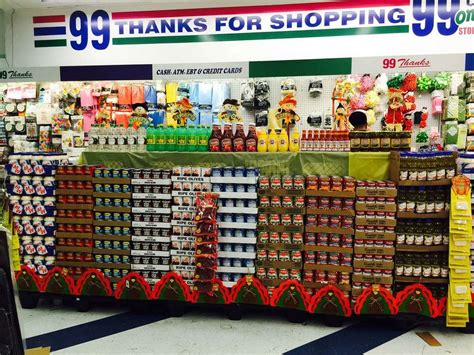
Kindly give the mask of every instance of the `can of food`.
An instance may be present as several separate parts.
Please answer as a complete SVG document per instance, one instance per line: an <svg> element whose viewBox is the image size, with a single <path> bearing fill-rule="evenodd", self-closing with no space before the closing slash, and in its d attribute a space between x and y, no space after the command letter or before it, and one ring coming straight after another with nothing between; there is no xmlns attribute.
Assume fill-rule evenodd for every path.
<svg viewBox="0 0 474 355"><path fill-rule="evenodd" d="M301 251L297 250L291 252L291 261L297 263L301 262L302 260L302 255Z"/></svg>
<svg viewBox="0 0 474 355"><path fill-rule="evenodd" d="M310 214L306 216L306 225L311 226L316 226L317 222L317 216L315 215Z"/></svg>
<svg viewBox="0 0 474 355"><path fill-rule="evenodd" d="M269 241L269 232L267 231L262 231L258 232L258 241L261 243L268 243Z"/></svg>
<svg viewBox="0 0 474 355"><path fill-rule="evenodd" d="M269 268L267 271L267 279L272 280L277 279L277 272L275 268Z"/></svg>
<svg viewBox="0 0 474 355"><path fill-rule="evenodd" d="M278 232L270 232L269 238L269 242L272 243L279 243L280 241L280 237Z"/></svg>
<svg viewBox="0 0 474 355"><path fill-rule="evenodd" d="M107 235L111 235L113 234L112 231L112 227L106 226L104 227L103 228L103 234Z"/></svg>
<svg viewBox="0 0 474 355"><path fill-rule="evenodd" d="M292 216L289 214L283 214L281 217L281 221L282 225L288 226L292 224Z"/></svg>
<svg viewBox="0 0 474 355"><path fill-rule="evenodd" d="M267 259L267 251L265 250L258 250L257 255L257 260L262 261L268 260Z"/></svg>
<svg viewBox="0 0 474 355"><path fill-rule="evenodd" d="M232 167L226 167L222 168L222 173L224 177L233 177L234 175L234 168Z"/></svg>
<svg viewBox="0 0 474 355"><path fill-rule="evenodd" d="M317 252L316 255L316 261L317 263L325 265L328 264L328 253L326 252Z"/></svg>
<svg viewBox="0 0 474 355"><path fill-rule="evenodd" d="M280 189L282 188L282 184L281 177L279 176L272 176L270 179L270 188L275 189Z"/></svg>
<svg viewBox="0 0 474 355"><path fill-rule="evenodd" d="M293 177L288 175L286 175L281 178L281 184L283 189L293 189Z"/></svg>
<svg viewBox="0 0 474 355"><path fill-rule="evenodd" d="M275 250L269 250L268 253L268 260L271 261L278 261L278 252Z"/></svg>
<svg viewBox="0 0 474 355"><path fill-rule="evenodd" d="M293 224L296 226L303 226L304 224L304 222L303 215L299 214L295 214L294 216L293 214Z"/></svg>
<svg viewBox="0 0 474 355"><path fill-rule="evenodd" d="M258 183L259 185L259 189L269 189L270 187L270 178L267 176L260 176L259 179Z"/></svg>
<svg viewBox="0 0 474 355"><path fill-rule="evenodd" d="M327 215L319 215L318 218L318 226L323 227L328 227L329 225L329 216Z"/></svg>
<svg viewBox="0 0 474 355"><path fill-rule="evenodd" d="M318 177L313 175L311 175L306 177L306 189L311 190L317 190L318 188Z"/></svg>
<svg viewBox="0 0 474 355"><path fill-rule="evenodd" d="M289 208L293 207L293 198L290 196L284 196L282 199L282 207Z"/></svg>
<svg viewBox="0 0 474 355"><path fill-rule="evenodd" d="M261 279L267 278L266 277L266 270L263 268L259 267L258 269L257 267L256 276Z"/></svg>
<svg viewBox="0 0 474 355"><path fill-rule="evenodd" d="M299 208L304 208L305 206L305 200L304 196L298 196L294 198L294 207Z"/></svg>
<svg viewBox="0 0 474 355"><path fill-rule="evenodd" d="M330 234L329 237L328 245L331 247L339 247L341 242L341 239L339 234Z"/></svg>
<svg viewBox="0 0 474 355"><path fill-rule="evenodd" d="M279 279L284 280L288 280L289 278L289 273L287 269L280 269L278 273Z"/></svg>
<svg viewBox="0 0 474 355"><path fill-rule="evenodd" d="M282 232L280 235L280 239L281 243L286 244L290 244L291 242L291 234L287 232Z"/></svg>
<svg viewBox="0 0 474 355"><path fill-rule="evenodd" d="M97 178L101 178L103 177L102 172L103 169L99 168L96 168L94 171L94 177Z"/></svg>
<svg viewBox="0 0 474 355"><path fill-rule="evenodd" d="M283 250L282 249L279 253L279 261L285 261L283 262L290 261L290 255L289 251Z"/></svg>
<svg viewBox="0 0 474 355"><path fill-rule="evenodd" d="M268 196L261 196L260 199L260 207L261 207L265 208L270 207L270 200Z"/></svg>
<svg viewBox="0 0 474 355"><path fill-rule="evenodd" d="M328 256L328 264L331 265L339 265L339 253L329 253Z"/></svg>
<svg viewBox="0 0 474 355"><path fill-rule="evenodd" d="M331 207L332 209L336 209L338 210L342 209L343 204L343 200L340 198L332 198L331 201Z"/></svg>
<svg viewBox="0 0 474 355"><path fill-rule="evenodd" d="M304 273L304 282L313 282L314 280L314 272L311 270L305 270Z"/></svg>
<svg viewBox="0 0 474 355"><path fill-rule="evenodd" d="M315 281L318 282L325 282L327 278L326 273L325 271L319 271L315 272Z"/></svg>
<svg viewBox="0 0 474 355"><path fill-rule="evenodd" d="M280 215L278 214L271 214L269 220L270 225L280 225L281 221L280 220ZM260 215L259 218L260 220Z"/></svg>
<svg viewBox="0 0 474 355"><path fill-rule="evenodd" d="M329 219L329 227L333 228L337 228L341 227L342 216L330 216Z"/></svg>
<svg viewBox="0 0 474 355"><path fill-rule="evenodd" d="M270 203L271 207L274 207L278 208L282 206L281 204L281 200L279 196L273 196L271 197L271 201Z"/></svg>
<svg viewBox="0 0 474 355"><path fill-rule="evenodd" d="M299 232L294 232L292 236L292 243L297 244L303 244L303 233Z"/></svg>
<svg viewBox="0 0 474 355"><path fill-rule="evenodd" d="M305 262L308 263L315 263L316 261L316 252L312 251L306 251L305 254Z"/></svg>

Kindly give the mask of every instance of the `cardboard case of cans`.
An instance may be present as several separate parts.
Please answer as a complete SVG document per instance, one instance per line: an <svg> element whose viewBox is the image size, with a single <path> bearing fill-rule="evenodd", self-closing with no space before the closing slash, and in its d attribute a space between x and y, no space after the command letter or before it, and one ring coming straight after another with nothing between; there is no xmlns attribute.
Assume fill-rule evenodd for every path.
<svg viewBox="0 0 474 355"><path fill-rule="evenodd" d="M307 176L306 181L306 212L304 270L303 284L309 293L314 293L317 289L329 284L335 285L348 296L351 289L352 257L353 250L355 190L355 179L351 177L327 176Z"/></svg>
<svg viewBox="0 0 474 355"><path fill-rule="evenodd" d="M257 275L263 282L270 292L283 281L289 279L301 280L302 258L304 225L305 203L305 178L301 176L260 176L258 190L259 197L258 234L257 267Z"/></svg>
<svg viewBox="0 0 474 355"><path fill-rule="evenodd" d="M132 194L132 239L131 262L131 269L139 273L152 285L161 279L162 275L169 270L170 260L171 208L171 190L172 186L170 169L131 169L129 172L131 178Z"/></svg>
<svg viewBox="0 0 474 355"><path fill-rule="evenodd" d="M94 200L94 235L93 233L94 245L93 253L96 267L101 269L105 276L111 278L112 286L115 287L119 279L127 274L130 269L130 252L131 230L132 217L131 212L131 196L130 173L130 169L120 169L98 168L94 170L92 182L94 186L94 190L93 194Z"/></svg>
<svg viewBox="0 0 474 355"><path fill-rule="evenodd" d="M59 166L56 171L56 181L57 185L56 196L57 200L56 233L57 266L68 268L70 274L79 277L87 268L94 267L93 246L93 241L92 237L93 231L93 217L94 201L92 195L93 191L92 178L94 167L69 165L67 166Z"/></svg>
<svg viewBox="0 0 474 355"><path fill-rule="evenodd" d="M195 268L195 224L194 220L196 208L196 194L200 192L211 192L211 187L210 180L211 168L197 167L176 167L172 169L172 208L171 231L171 247L170 251L171 259L171 264L170 268L182 276L186 283L192 285Z"/></svg>
<svg viewBox="0 0 474 355"><path fill-rule="evenodd" d="M353 297L357 297L364 287L368 287L372 284L381 284L390 291L392 290L395 246L396 208L396 201L397 191L395 183L391 181L357 181L356 215L356 229L354 247Z"/></svg>
<svg viewBox="0 0 474 355"><path fill-rule="evenodd" d="M254 274L255 270L257 213L257 191L258 169L249 167L221 167L212 169L211 175L212 191L219 194L219 207L217 217L219 227L218 262L218 277L229 287L246 274Z"/></svg>
<svg viewBox="0 0 474 355"><path fill-rule="evenodd" d="M10 155L8 163L5 167L7 173L6 190L9 197L13 226L20 238L20 251L22 264L34 270L40 275L45 275L56 263L55 215L56 211L56 200L55 196L56 184L54 176L58 166L67 163L66 156L55 154L28 154L14 154Z"/></svg>

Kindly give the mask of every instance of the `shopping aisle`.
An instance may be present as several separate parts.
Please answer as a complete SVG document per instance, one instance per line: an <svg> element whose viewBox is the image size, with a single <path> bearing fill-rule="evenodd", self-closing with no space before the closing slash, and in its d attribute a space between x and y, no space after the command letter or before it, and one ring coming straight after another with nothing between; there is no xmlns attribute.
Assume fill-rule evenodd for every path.
<svg viewBox="0 0 474 355"><path fill-rule="evenodd" d="M223 313L203 310L192 310L180 318L171 318L160 313L146 314L137 314L112 306L98 308L85 313L76 312L70 308L45 304L35 310L20 310L19 314L23 333L29 347L42 346L51 346L54 354L197 354L205 353L210 354L276 354L287 353L292 355L307 354L361 354L366 353L371 355L386 354L472 354L474 349L474 336L460 333L454 330L442 331L439 324L406 332L394 329L387 322L373 323L347 322L342 328L330 328L313 319L304 324L292 324L286 321L283 314L263 312L245 315L241 321L229 321ZM428 331L442 344L438 347L431 347L414 333Z"/></svg>

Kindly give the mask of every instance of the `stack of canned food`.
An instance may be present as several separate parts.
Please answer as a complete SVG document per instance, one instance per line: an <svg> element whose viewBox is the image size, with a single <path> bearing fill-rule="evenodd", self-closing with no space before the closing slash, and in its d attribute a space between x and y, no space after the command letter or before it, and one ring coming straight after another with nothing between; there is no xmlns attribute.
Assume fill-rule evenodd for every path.
<svg viewBox="0 0 474 355"><path fill-rule="evenodd" d="M256 239L257 209L257 181L259 173L257 168L231 167L213 168L211 173L212 191L221 194L218 203L220 207L217 216L219 227L219 239L218 250L219 260L218 277L225 282L235 282L246 274L255 272Z"/></svg>

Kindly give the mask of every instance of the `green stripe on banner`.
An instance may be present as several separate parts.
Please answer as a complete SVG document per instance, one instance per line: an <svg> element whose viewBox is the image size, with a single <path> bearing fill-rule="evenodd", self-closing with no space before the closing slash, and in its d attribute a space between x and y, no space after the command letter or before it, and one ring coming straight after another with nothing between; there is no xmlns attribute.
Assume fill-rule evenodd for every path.
<svg viewBox="0 0 474 355"><path fill-rule="evenodd" d="M182 43L204 42L225 41L265 40L278 39L308 38L317 37L343 36L362 35L384 34L401 33L405 33L409 32L409 26L405 25L399 26L365 27L359 28L333 29L274 32L250 33L231 34L203 35L167 36L141 37L135 37L113 38L113 45L149 44Z"/></svg>
<svg viewBox="0 0 474 355"><path fill-rule="evenodd" d="M268 77L291 76L327 75L347 74L351 74L352 58L339 58L335 59L298 60L274 61L249 62L249 77Z"/></svg>
<svg viewBox="0 0 474 355"><path fill-rule="evenodd" d="M36 40L34 43L35 48L54 47L62 47L67 45L67 41L64 39L58 39L56 40Z"/></svg>

